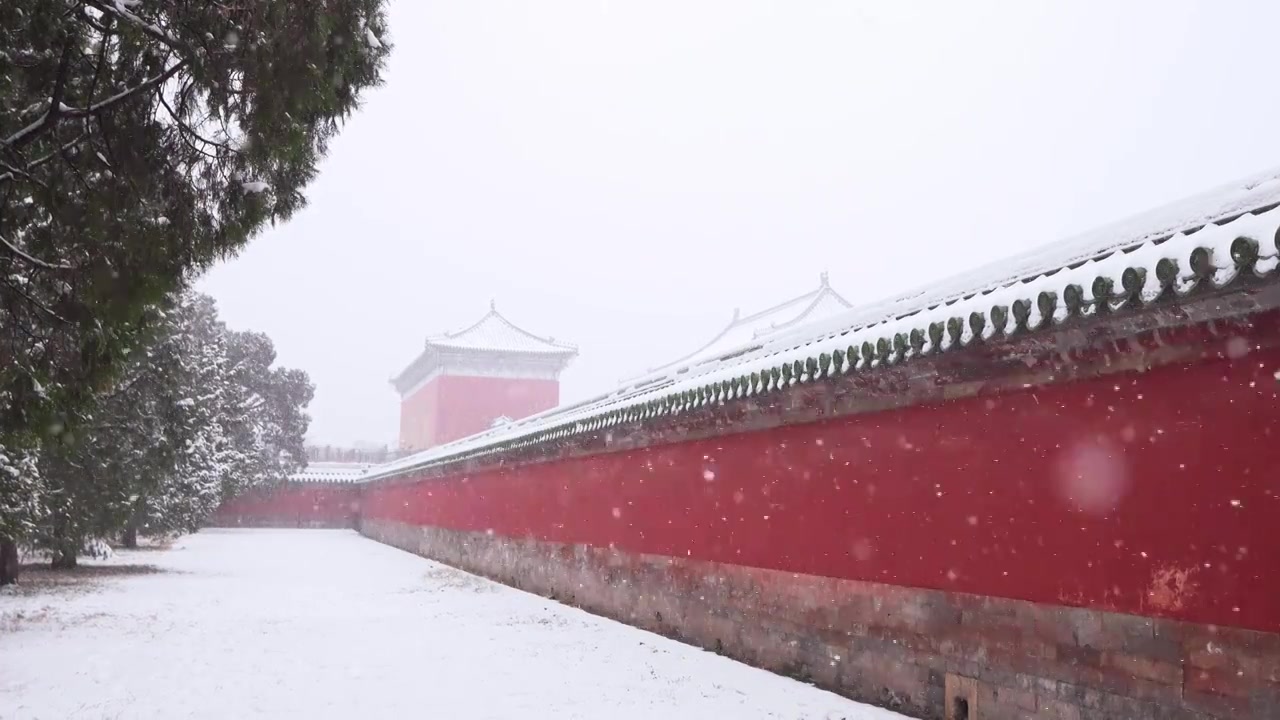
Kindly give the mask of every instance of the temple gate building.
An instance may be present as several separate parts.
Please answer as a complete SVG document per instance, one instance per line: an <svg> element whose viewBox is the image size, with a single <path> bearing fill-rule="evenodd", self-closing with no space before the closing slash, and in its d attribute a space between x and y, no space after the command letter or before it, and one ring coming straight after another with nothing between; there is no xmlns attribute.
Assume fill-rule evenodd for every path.
<svg viewBox="0 0 1280 720"><path fill-rule="evenodd" d="M488 429L496 423L518 420L559 405L559 375L578 352L574 346L536 335L512 324L491 305L487 315L463 330L427 338L422 353L391 381L401 399L399 447L403 450L420 450L447 443Z"/></svg>

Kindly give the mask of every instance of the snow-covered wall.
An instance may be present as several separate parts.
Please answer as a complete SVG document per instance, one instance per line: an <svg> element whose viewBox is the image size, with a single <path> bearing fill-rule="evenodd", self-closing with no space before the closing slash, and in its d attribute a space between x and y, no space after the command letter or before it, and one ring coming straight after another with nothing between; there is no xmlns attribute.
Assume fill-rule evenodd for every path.
<svg viewBox="0 0 1280 720"><path fill-rule="evenodd" d="M208 524L215 527L337 528L352 528L356 527L360 498L360 486L352 482L302 482L292 481L278 488L251 491L229 500L220 506Z"/></svg>
<svg viewBox="0 0 1280 720"><path fill-rule="evenodd" d="M360 531L384 542L831 688L850 696L930 718L1280 718L1280 549L1275 521L1280 489L1280 170L1020 258L779 335L713 359L666 370L606 395L513 422L373 468L360 493Z"/></svg>
<svg viewBox="0 0 1280 720"><path fill-rule="evenodd" d="M1275 284L1192 297L1172 306L1086 319L1045 333L979 343L959 351L655 420L621 438L609 427L562 444L440 466L368 484L363 494L361 528L374 538L777 670L809 678L847 695L937 718L960 697L973 717L1280 717L1280 550L1275 528L1280 458L1280 302Z"/></svg>
<svg viewBox="0 0 1280 720"><path fill-rule="evenodd" d="M1227 359L965 399L563 460L467 472L368 490L362 517L501 535L864 580L1092 607L1280 632L1280 572L1280 545L1273 526L1280 486L1258 480L1280 466L1280 408L1277 392L1280 351Z"/></svg>

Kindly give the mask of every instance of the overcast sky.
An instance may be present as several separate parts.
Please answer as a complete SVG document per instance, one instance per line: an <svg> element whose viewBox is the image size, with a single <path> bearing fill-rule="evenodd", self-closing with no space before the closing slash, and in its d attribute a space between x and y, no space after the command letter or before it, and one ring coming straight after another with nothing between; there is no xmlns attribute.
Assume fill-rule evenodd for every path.
<svg viewBox="0 0 1280 720"><path fill-rule="evenodd" d="M563 376L562 398L569 401L611 388L620 378L686 353L724 327L736 305L748 312L815 288L822 270L850 302L868 302L1280 164L1275 41L1280 2L907 2L589 1L391 0L390 31L395 45L385 86L371 93L336 141L309 191L310 207L257 238L239 257L214 269L201 281L233 328L263 330L274 339L281 363L307 370L317 385L310 439L321 443L395 442L399 400L387 381L420 351L425 335L463 328L485 314L491 298L508 318L529 331L578 344L582 354Z"/></svg>

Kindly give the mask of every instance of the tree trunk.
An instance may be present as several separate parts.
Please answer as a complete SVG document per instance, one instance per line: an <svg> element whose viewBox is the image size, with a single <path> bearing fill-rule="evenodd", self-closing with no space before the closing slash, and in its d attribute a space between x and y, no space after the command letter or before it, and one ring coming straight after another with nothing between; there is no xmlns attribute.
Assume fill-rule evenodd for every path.
<svg viewBox="0 0 1280 720"><path fill-rule="evenodd" d="M0 586L17 583L20 568L17 543L7 538L0 538Z"/></svg>
<svg viewBox="0 0 1280 720"><path fill-rule="evenodd" d="M139 495L135 500L133 504L132 511L126 523L124 531L121 539L122 544L125 548L134 549L138 548L138 536L139 528L144 518L144 513L146 506L146 495Z"/></svg>
<svg viewBox="0 0 1280 720"><path fill-rule="evenodd" d="M56 550L52 553L51 566L54 569L72 569L76 567L77 563L78 552L76 548L64 545Z"/></svg>
<svg viewBox="0 0 1280 720"><path fill-rule="evenodd" d="M123 547L130 549L136 549L138 546L138 528L136 522L130 521L125 528L121 540Z"/></svg>
<svg viewBox="0 0 1280 720"><path fill-rule="evenodd" d="M74 569L77 565L77 555L74 553L65 553L59 552L54 554L51 563L52 569Z"/></svg>

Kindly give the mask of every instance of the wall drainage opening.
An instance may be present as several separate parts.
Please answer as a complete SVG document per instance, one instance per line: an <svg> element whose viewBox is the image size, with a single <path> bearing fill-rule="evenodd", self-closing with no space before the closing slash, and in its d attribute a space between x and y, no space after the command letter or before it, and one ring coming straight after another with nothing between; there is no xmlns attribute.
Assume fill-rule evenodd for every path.
<svg viewBox="0 0 1280 720"><path fill-rule="evenodd" d="M944 682L944 690L945 706L942 708L945 720L978 720L981 715L978 700L978 681L973 678L947 673Z"/></svg>

